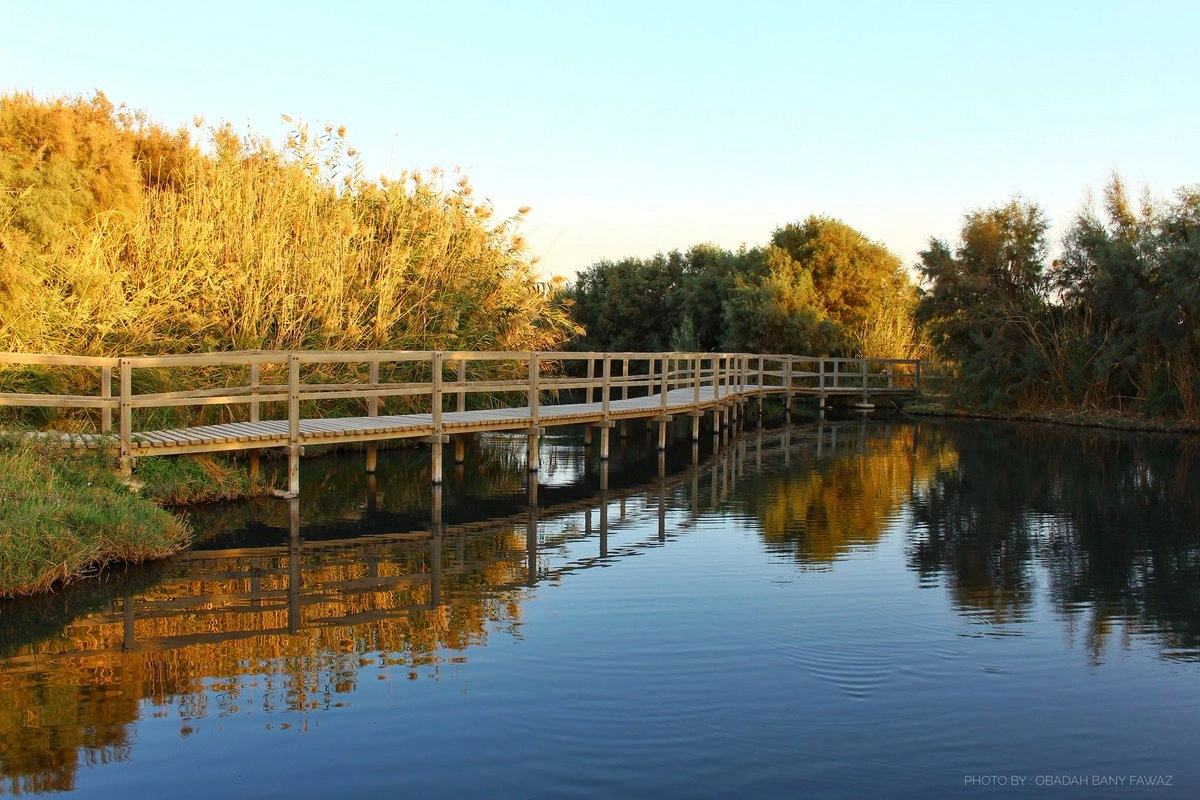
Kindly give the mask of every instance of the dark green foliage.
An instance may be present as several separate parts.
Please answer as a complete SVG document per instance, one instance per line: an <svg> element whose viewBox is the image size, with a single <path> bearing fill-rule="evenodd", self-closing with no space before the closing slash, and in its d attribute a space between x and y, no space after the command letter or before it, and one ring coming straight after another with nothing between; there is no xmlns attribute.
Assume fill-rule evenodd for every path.
<svg viewBox="0 0 1200 800"><path fill-rule="evenodd" d="M840 355L860 353L898 357L912 353L911 325L893 323L909 320L912 286L895 255L838 220L811 216L806 221L777 228L768 247L729 251L707 244L646 259L630 258L617 262L600 262L582 271L570 290L574 319L587 333L574 343L579 349L646 351L663 349Z"/></svg>
<svg viewBox="0 0 1200 800"><path fill-rule="evenodd" d="M1104 191L1103 217L1089 206L1078 215L1064 238L1062 257L1046 266L1046 221L1037 207L1020 201L968 215L956 249L934 239L919 264L926 283L917 313L937 351L957 367L967 399L985 406L1053 404L1197 419L1200 407L1200 188L1182 189L1170 204L1156 204L1147 199L1135 210L1119 177L1114 176Z"/></svg>
<svg viewBox="0 0 1200 800"><path fill-rule="evenodd" d="M666 255L660 254L650 259L628 258L615 262L603 261L582 272L569 292L574 304L572 311L575 321L586 328L587 333L574 343L582 350L639 351L661 351L670 349L674 333L682 320L682 305L679 290L683 259L677 251Z"/></svg>
<svg viewBox="0 0 1200 800"><path fill-rule="evenodd" d="M990 408L1001 407L1036 390L1044 381L1045 362L1033 336L1047 309L1044 274L1047 222L1040 208L1016 199L1003 206L979 211L967 215L955 250L936 238L921 255L920 269L926 285L916 311L939 352L959 366L959 385L973 401Z"/></svg>

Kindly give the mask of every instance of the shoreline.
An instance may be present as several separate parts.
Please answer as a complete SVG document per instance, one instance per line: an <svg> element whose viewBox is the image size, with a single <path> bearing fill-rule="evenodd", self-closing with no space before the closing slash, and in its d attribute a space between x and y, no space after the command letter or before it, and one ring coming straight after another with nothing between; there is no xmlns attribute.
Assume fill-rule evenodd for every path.
<svg viewBox="0 0 1200 800"><path fill-rule="evenodd" d="M908 416L991 420L1015 422L1031 422L1061 425L1072 427L1137 432L1194 435L1200 434L1200 424L1184 421L1172 421L1159 418L1147 418L1131 414L1099 413L1074 410L991 412L975 408L949 407L938 401L906 403L902 412Z"/></svg>

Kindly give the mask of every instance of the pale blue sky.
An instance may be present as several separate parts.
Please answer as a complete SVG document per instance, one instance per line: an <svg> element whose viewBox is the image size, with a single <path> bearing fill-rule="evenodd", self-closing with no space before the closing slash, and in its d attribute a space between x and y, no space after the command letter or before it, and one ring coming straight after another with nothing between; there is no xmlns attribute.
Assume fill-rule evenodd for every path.
<svg viewBox="0 0 1200 800"><path fill-rule="evenodd" d="M502 215L530 205L525 231L545 270L567 275L599 259L652 253L709 241L729 248L764 243L775 227L814 213L837 217L887 245L911 265L931 235L954 239L966 210L1003 202L1018 193L1043 205L1059 232L1079 208L1087 188L1100 188L1115 167L1134 186L1163 194L1200 181L1200 2L654 2L225 2L0 2L0 88L48 96L99 90L172 126L201 116L280 139L282 114L346 125L371 175L416 168L461 166Z"/></svg>

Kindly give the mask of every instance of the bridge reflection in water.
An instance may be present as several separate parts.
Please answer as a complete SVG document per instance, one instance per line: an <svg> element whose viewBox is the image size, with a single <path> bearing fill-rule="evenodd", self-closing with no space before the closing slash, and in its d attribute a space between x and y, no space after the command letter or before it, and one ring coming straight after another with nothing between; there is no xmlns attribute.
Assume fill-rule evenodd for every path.
<svg viewBox="0 0 1200 800"><path fill-rule="evenodd" d="M78 765L127 760L132 748L131 726L143 713L161 717L174 705L185 737L205 716L230 714L257 702L266 710L304 711L341 705L340 696L355 689L364 659L406 668L409 679L436 675L445 663L458 663L499 628L520 624L522 599L540 583L557 583L584 569L605 565L683 536L699 517L726 504L740 479L768 464L865 450L873 439L889 441L893 431L866 423L778 429L714 439L711 453L693 443L689 468L668 475L666 453L658 453L656 475L635 484L611 485L609 462L587 457L573 486L527 484L522 508L507 514L446 523L442 487L423 484L429 490L426 523L382 534L362 525L303 522L300 500L287 500L287 528L257 530L258 539L281 544L192 550L165 563L115 576L88 594L75 592L69 605L91 612L55 613L49 604L9 604L0 620L4 627L0 667L0 763L11 793L73 789ZM370 517L380 506L376 476L370 475L363 504ZM652 535L615 544L613 537L628 530L645 531L652 518Z"/></svg>
<svg viewBox="0 0 1200 800"><path fill-rule="evenodd" d="M668 495L685 490L692 520L724 503L749 466L761 471L764 455L788 466L798 449L818 458L865 451L872 434L880 441L891 440L891 430L862 422L762 431L737 437L701 462L699 444L692 444L692 467L668 476L666 453L659 453L656 479L634 486L611 490L608 461L598 463L598 490L585 498L543 504L546 488L529 480L523 510L510 515L450 524L444 522L443 486L430 486L428 524L410 530L335 538L306 538L299 499L288 500L287 545L188 551L173 560L177 573L146 593L125 596L106 612L89 618L90 625L104 627L121 622L120 650L160 651L254 636L301 633L306 630L367 625L414 612L434 612L444 603L443 584L457 585L463 577L487 573L487 591L501 595L545 581L555 582L572 573L668 540ZM627 523L633 505L657 517L657 538L610 549L610 514L616 511L616 527ZM539 563L539 546L553 549L595 538L595 553L560 564ZM377 509L376 477L367 477L366 509ZM168 620L203 621L198 630L175 633ZM523 543L512 540L512 534L524 531Z"/></svg>

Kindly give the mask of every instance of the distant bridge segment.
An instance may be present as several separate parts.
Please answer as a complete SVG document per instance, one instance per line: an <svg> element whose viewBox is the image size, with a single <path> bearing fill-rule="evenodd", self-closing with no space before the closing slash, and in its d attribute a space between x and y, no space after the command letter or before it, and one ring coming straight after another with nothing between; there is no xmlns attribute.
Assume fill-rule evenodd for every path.
<svg viewBox="0 0 1200 800"><path fill-rule="evenodd" d="M868 411L876 400L920 394L923 363L917 360L828 358L744 353L624 353L440 351L253 351L109 358L0 352L0 387L6 368L63 368L98 370L96 395L0 392L0 405L98 410L98 419L89 432L51 433L73 448L111 450L128 476L137 457L242 450L251 450L251 468L256 471L258 450L286 448L289 460L286 496L299 495L299 457L303 446L367 442L367 471L375 471L377 441L393 439L420 439L431 443L433 483L442 483L443 444L455 441L455 461L462 462L463 435L487 431L525 431L529 438L528 467L537 472L539 437L548 426L586 425L585 443L591 445L593 428L599 431L600 459L608 459L610 430L618 422L639 419L659 422L658 449L666 448L667 423L675 417L691 417L693 441L699 441L701 417L712 413L714 433L736 422L749 399L779 395L788 410L796 396L815 396L823 408L832 397L846 397ZM164 428L155 409L183 409L214 405L227 407L228 423ZM187 370L187 384L211 384L177 391L154 391L155 385L177 385L160 376L167 370ZM407 413L381 414L381 402L404 397ZM365 416L346 416L348 400L366 406ZM332 369L344 381L325 383ZM478 403L467 403L470 394L481 395Z"/></svg>

